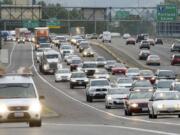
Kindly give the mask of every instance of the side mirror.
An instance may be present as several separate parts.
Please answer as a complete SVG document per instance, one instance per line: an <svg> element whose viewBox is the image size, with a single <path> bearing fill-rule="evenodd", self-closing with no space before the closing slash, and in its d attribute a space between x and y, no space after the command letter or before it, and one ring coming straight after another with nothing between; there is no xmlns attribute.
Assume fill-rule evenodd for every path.
<svg viewBox="0 0 180 135"><path fill-rule="evenodd" d="M46 98L43 96L39 96L40 101L41 100L44 100Z"/></svg>

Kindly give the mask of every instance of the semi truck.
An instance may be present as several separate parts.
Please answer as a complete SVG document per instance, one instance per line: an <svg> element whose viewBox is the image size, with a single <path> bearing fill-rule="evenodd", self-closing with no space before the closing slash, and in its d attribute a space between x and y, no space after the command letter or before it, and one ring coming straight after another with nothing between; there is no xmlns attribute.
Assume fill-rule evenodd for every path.
<svg viewBox="0 0 180 135"><path fill-rule="evenodd" d="M35 34L35 49L39 48L39 44L42 43L48 43L49 41L49 28L47 27L36 27L34 32Z"/></svg>
<svg viewBox="0 0 180 135"><path fill-rule="evenodd" d="M22 38L25 39L25 33L29 31L28 30L27 28L16 28L15 30L16 38L17 42L18 40L18 39Z"/></svg>

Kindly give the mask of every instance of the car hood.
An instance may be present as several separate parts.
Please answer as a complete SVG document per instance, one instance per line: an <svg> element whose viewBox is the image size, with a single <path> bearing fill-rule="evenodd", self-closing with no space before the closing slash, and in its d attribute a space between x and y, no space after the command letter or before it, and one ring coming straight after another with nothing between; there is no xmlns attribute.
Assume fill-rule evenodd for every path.
<svg viewBox="0 0 180 135"><path fill-rule="evenodd" d="M153 105L158 106L156 105L162 104L166 106L167 107L173 107L178 104L180 104L180 100L157 100L159 101L155 101L154 100Z"/></svg>
<svg viewBox="0 0 180 135"><path fill-rule="evenodd" d="M149 101L149 99L131 99L130 98L129 103L148 103Z"/></svg>
<svg viewBox="0 0 180 135"><path fill-rule="evenodd" d="M28 106L34 103L39 103L39 100L35 98L28 98L30 99L22 98L16 98L14 99L0 99L1 104L4 104L8 106L26 106L27 105Z"/></svg>
<svg viewBox="0 0 180 135"><path fill-rule="evenodd" d="M119 87L123 87L132 86L132 83L121 83L123 84L118 84Z"/></svg>
<svg viewBox="0 0 180 135"><path fill-rule="evenodd" d="M92 86L89 88L94 89L103 89L104 88L109 89L111 87L109 86Z"/></svg>
<svg viewBox="0 0 180 135"><path fill-rule="evenodd" d="M83 80L83 81L89 78L82 77L80 78L71 78L71 80Z"/></svg>

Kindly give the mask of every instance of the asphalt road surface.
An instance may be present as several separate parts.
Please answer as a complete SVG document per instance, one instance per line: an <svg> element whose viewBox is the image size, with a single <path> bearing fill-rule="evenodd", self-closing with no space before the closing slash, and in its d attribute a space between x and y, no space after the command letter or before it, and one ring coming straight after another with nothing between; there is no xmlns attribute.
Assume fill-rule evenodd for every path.
<svg viewBox="0 0 180 135"><path fill-rule="evenodd" d="M0 134L5 135L15 135L13 134L22 135L51 135L49 134L56 135L95 135L110 135L108 134L117 135L132 135L136 134L143 135L150 135L154 134L165 135L173 135L180 134L180 119L175 116L164 116L159 118L155 120L149 120L148 115L137 115L130 117L125 117L123 109L113 109L109 110L105 109L104 101L96 101L92 103L87 103L85 99L85 89L79 88L71 90L69 87L69 83L55 83L53 75L44 75L39 72L38 68L38 64L34 62L32 43L28 43L24 44L17 44L12 54L11 64L8 69L9 73L15 71L22 66L27 66L32 67L34 74L33 78L40 94L45 96L45 101L46 105L58 113L59 117L43 118L43 126L40 128L29 128L26 123L20 124L0 124ZM93 47L97 54L103 56L108 59L113 59L110 55L98 47Z"/></svg>

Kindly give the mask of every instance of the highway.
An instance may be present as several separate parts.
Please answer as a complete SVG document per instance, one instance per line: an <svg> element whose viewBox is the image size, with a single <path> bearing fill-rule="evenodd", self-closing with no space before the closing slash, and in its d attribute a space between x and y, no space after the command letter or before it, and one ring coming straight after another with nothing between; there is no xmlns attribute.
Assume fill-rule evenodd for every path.
<svg viewBox="0 0 180 135"><path fill-rule="evenodd" d="M53 75L42 75L39 71L37 63L34 62L33 43L20 44L12 43L11 45L15 47L14 51L12 53L11 62L8 68L8 72L16 71L19 67L24 66L28 66L32 68L34 74L33 78L36 85L40 95L45 95L45 101L46 105L58 113L58 117L43 118L43 126L40 128L30 128L25 124L0 124L0 131L3 135L8 134L8 135L16 133L16 134L21 135L27 134L28 135L47 135L51 134L56 135L62 134L60 135L93 135L91 134L102 135L110 134L115 135L125 135L123 134L132 135L136 134L143 135L150 135L154 134L165 135L175 135L180 134L180 121L178 117L174 116L164 116L159 118L155 120L149 120L148 115L137 115L129 117L124 117L124 109L113 109L109 110L105 109L104 101L99 101L91 103L87 103L85 97L85 89L79 88L73 90L69 88L69 83L55 83ZM163 62L162 66L154 68L169 68L175 70L176 72L180 72L179 66L169 66L169 61L170 57L169 46L156 46L151 48L152 52L159 54ZM138 51L137 46L125 46L123 39L114 39L112 43L112 47L119 49L125 53L129 54L133 58L137 58ZM107 59L114 59L111 55L97 46L93 46L93 48L97 54L103 56Z"/></svg>

